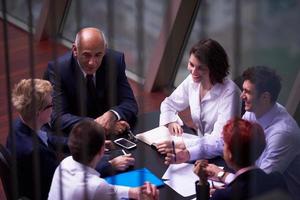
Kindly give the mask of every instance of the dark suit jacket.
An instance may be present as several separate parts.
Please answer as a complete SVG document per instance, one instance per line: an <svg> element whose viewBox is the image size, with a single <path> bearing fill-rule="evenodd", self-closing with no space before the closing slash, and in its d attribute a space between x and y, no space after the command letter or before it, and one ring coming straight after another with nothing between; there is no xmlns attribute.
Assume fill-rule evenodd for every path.
<svg viewBox="0 0 300 200"><path fill-rule="evenodd" d="M216 190L214 194L212 195L211 200L244 200L254 198L266 194L270 192L276 192L283 193L287 195L288 192L287 187L281 174L277 173L266 174L263 170L259 169L253 169L241 174L234 179L225 189Z"/></svg>
<svg viewBox="0 0 300 200"><path fill-rule="evenodd" d="M14 148L16 151L17 168L18 186L19 192L18 197L25 196L31 199L35 199L35 189L38 189L38 185L40 187L38 191L40 195L41 195L39 199L47 199L54 172L59 163L55 152L54 151L51 142L48 138L48 146L44 144L40 138L34 133L32 129L25 125L20 119L16 119L13 128L13 132L9 134L7 141L7 146L8 150L12 153ZM34 136L36 139L36 146L37 160L38 158L37 166L34 166L33 162L34 158ZM15 148L13 142L13 138L15 138ZM37 179L37 183L36 184L35 179Z"/></svg>
<svg viewBox="0 0 300 200"><path fill-rule="evenodd" d="M61 57L55 62L49 62L47 70L44 75L44 78L50 81L54 87L54 96L53 94L54 108L52 118L52 126L56 125L62 129L67 135L75 123L86 117L93 118L98 117L110 109L117 111L122 119L127 121L132 125L135 121L138 110L137 104L130 86L127 79L125 72L126 65L124 59L124 54L110 49L107 49L100 66L96 73L96 84L98 105L94 105L96 111L97 110L96 115L92 116L88 115L87 111L86 94L86 80L76 60L70 52Z"/></svg>

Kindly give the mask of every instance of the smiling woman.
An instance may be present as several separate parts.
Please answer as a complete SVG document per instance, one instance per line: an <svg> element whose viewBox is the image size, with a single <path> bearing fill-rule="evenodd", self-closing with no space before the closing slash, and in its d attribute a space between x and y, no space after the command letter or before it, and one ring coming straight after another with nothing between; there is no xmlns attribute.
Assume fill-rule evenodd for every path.
<svg viewBox="0 0 300 200"><path fill-rule="evenodd" d="M183 122L177 114L188 107L190 107L193 124L200 138L195 147L193 144L185 144L188 148L190 159L198 158L212 158L216 156L221 156L223 147L220 139L220 135L223 127L226 122L233 117L240 115L240 100L239 96L240 92L236 84L227 77L229 71L229 67L227 55L224 49L217 41L210 39L204 39L195 44L190 51L190 55L187 69L188 68L190 75L177 87L173 93L162 102L161 106L160 125L164 125L168 127L170 132L175 135L181 135ZM193 146L193 148L188 147Z"/></svg>

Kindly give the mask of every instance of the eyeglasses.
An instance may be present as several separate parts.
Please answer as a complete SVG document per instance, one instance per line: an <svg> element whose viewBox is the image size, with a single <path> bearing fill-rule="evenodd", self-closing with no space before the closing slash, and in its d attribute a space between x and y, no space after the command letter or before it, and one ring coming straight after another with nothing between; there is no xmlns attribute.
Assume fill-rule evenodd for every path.
<svg viewBox="0 0 300 200"><path fill-rule="evenodd" d="M52 102L51 104L49 104L43 108L43 112L44 111L48 109L53 107L53 106Z"/></svg>

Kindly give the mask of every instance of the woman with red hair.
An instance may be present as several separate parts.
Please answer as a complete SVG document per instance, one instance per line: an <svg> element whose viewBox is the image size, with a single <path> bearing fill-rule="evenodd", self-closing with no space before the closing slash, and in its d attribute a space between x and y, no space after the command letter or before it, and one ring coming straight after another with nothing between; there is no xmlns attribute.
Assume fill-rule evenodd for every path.
<svg viewBox="0 0 300 200"><path fill-rule="evenodd" d="M283 177L278 173L267 174L262 170L255 166L255 162L264 150L266 143L264 132L259 124L250 122L239 118L235 118L228 121L223 130L224 148L223 153L224 159L229 167L230 167L236 171L234 180L223 189L219 189L214 192L211 198L215 200L221 199L224 200L228 199L241 200L248 199L263 195L273 195L275 192L286 195L287 189ZM215 170L211 170L212 165L208 164L205 168L200 168L201 161L197 161L194 171L198 176L203 169L208 177L218 177L222 179L223 174L218 175L214 174ZM221 174L225 172L220 169Z"/></svg>

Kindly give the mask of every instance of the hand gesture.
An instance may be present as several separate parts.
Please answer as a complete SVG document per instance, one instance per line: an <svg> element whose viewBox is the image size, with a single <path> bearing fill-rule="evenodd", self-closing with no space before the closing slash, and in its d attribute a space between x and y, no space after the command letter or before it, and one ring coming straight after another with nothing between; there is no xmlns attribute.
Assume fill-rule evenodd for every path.
<svg viewBox="0 0 300 200"><path fill-rule="evenodd" d="M172 122L168 124L167 125L167 126L171 135L182 135L183 131L180 125L176 122Z"/></svg>
<svg viewBox="0 0 300 200"><path fill-rule="evenodd" d="M130 155L132 154L129 154L125 155L119 156L109 161L113 167L115 169L119 171L123 171L129 167L130 166L134 165L135 161L135 159Z"/></svg>
<svg viewBox="0 0 300 200"><path fill-rule="evenodd" d="M113 112L112 111L108 111L106 112L101 116L95 119L94 121L100 124L104 129L106 133L107 134L112 131L117 119L117 118Z"/></svg>
<svg viewBox="0 0 300 200"><path fill-rule="evenodd" d="M173 147L172 146L172 142L170 139L169 141L165 141L157 144L155 145L157 149L158 152L162 154L166 154L171 151ZM184 143L183 140L176 140L175 144L175 148L178 149L184 149L186 148Z"/></svg>
<svg viewBox="0 0 300 200"><path fill-rule="evenodd" d="M108 151L114 149L115 147L111 140L105 140L105 151Z"/></svg>
<svg viewBox="0 0 300 200"><path fill-rule="evenodd" d="M200 181L205 182L207 182L207 179L208 175L206 169L208 165L208 161L206 160L197 160L195 163L194 169L193 170L195 174L199 177Z"/></svg>
<svg viewBox="0 0 300 200"><path fill-rule="evenodd" d="M190 155L187 149L186 148L184 149L175 149L175 153L174 154L173 149L168 149L165 157L165 162L163 162L167 165L177 163L175 164L183 163L189 160L190 159Z"/></svg>
<svg viewBox="0 0 300 200"><path fill-rule="evenodd" d="M159 191L156 187L156 186L148 182L145 182L143 186L141 188L140 200L158 200L159 196Z"/></svg>
<svg viewBox="0 0 300 200"><path fill-rule="evenodd" d="M222 169L216 165L212 164L208 164L208 166L206 168L207 174L209 178L216 181L220 181L218 177L217 178L217 174L221 171L223 171L223 169Z"/></svg>
<svg viewBox="0 0 300 200"><path fill-rule="evenodd" d="M114 124L113 133L117 135L121 134L126 130L130 128L129 124L125 121L123 120L119 120L121 121L118 121Z"/></svg>

